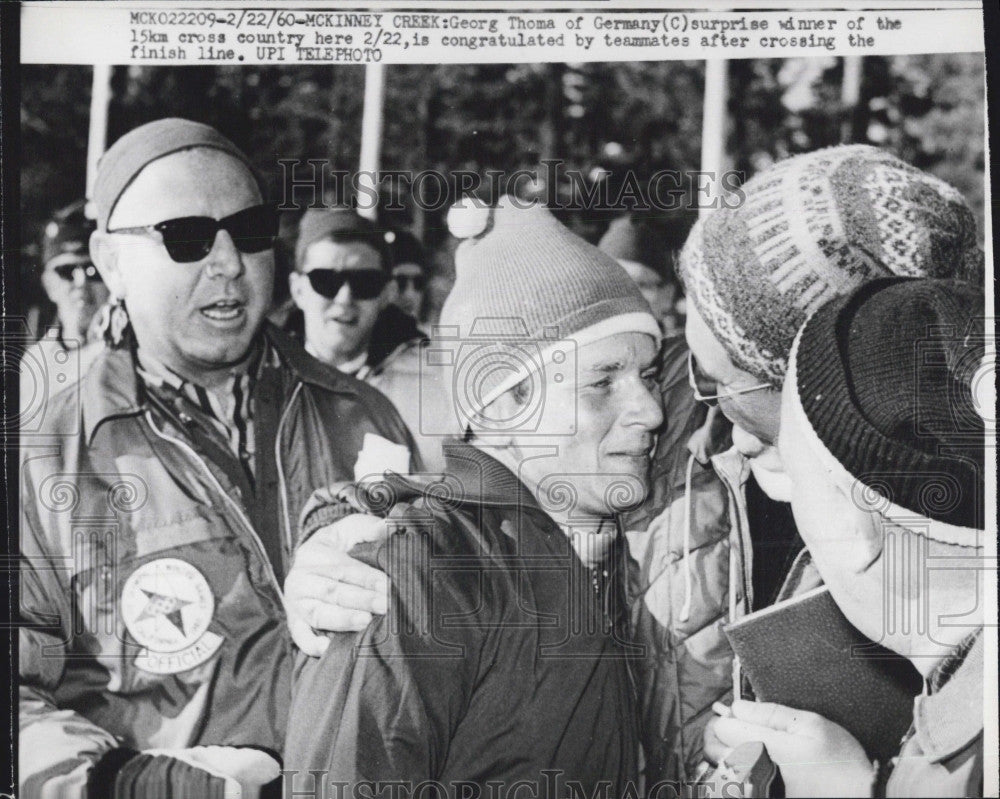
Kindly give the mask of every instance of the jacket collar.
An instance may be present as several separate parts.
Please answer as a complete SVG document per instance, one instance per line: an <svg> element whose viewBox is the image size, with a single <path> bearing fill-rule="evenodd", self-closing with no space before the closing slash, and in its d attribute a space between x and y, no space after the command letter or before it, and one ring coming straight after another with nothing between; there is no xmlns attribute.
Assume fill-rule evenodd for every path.
<svg viewBox="0 0 1000 799"><path fill-rule="evenodd" d="M526 507L539 508L537 501L521 480L505 465L481 449L456 439L444 442L442 446L445 459L445 472L457 482L463 492L461 501L501 507Z"/></svg>
<svg viewBox="0 0 1000 799"><path fill-rule="evenodd" d="M394 305L388 305L378 316L373 327L366 362L373 371L382 366L387 359L403 346L414 346L427 339L426 335L418 328L416 320Z"/></svg>
<svg viewBox="0 0 1000 799"><path fill-rule="evenodd" d="M335 393L357 395L358 380L320 362L305 351L301 344L269 322L264 322L263 335L276 352L281 363L285 365L298 380Z"/></svg>
<svg viewBox="0 0 1000 799"><path fill-rule="evenodd" d="M935 762L946 759L965 747L983 731L983 695L984 643L980 628L971 639L971 645L963 647L941 666L954 669L953 674L937 692L915 698L914 717L914 734L922 752Z"/></svg>
<svg viewBox="0 0 1000 799"><path fill-rule="evenodd" d="M712 455L710 459L717 474L726 481L732 490L736 491L743 486L749 478L750 472L749 461L737 450L735 446L731 446L727 451Z"/></svg>
<svg viewBox="0 0 1000 799"><path fill-rule="evenodd" d="M95 430L106 420L115 417L138 414L144 409L144 402L140 399L139 384L133 353L129 348L119 349L106 349L99 355L85 375L81 383L81 408L83 428L87 444L91 444Z"/></svg>
<svg viewBox="0 0 1000 799"><path fill-rule="evenodd" d="M111 418L138 414L146 408L136 370L135 355L129 348L115 350L107 349L100 354L81 382L83 430L89 445L97 428L105 421ZM324 365L307 354L301 346L268 322L261 333L277 355L279 362L287 368L296 379L334 393L356 395L357 380Z"/></svg>

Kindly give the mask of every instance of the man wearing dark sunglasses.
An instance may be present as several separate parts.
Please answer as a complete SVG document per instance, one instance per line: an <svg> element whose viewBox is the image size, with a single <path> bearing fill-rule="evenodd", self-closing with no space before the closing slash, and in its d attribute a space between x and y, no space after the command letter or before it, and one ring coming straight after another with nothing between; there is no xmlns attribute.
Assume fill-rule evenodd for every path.
<svg viewBox="0 0 1000 799"><path fill-rule="evenodd" d="M381 231L351 208L308 209L300 222L295 252L295 270L289 277L291 299L302 313L305 350L320 360L375 386L393 402L417 441L425 466L433 472L443 467L440 436L421 435L430 410L419 403L430 395L420 392L420 351L427 336L417 327L416 320L396 307L397 285L388 270L397 233Z"/></svg>
<svg viewBox="0 0 1000 799"><path fill-rule="evenodd" d="M90 257L87 244L95 223L84 215L84 202L80 201L60 210L46 226L41 246L43 267L40 279L46 294L55 307L59 338L69 350L78 347L90 339L92 323L97 312L107 299L108 293Z"/></svg>
<svg viewBox="0 0 1000 799"><path fill-rule="evenodd" d="M21 781L24 795L111 797L253 795L277 775L284 734L290 695L290 656L282 587L303 578L288 574L300 507L313 490L334 480L351 479L367 438L420 468L411 437L391 404L371 387L321 364L263 319L272 295L276 219L244 154L208 125L168 118L142 126L119 139L100 161L94 194L98 223L90 249L112 296L109 343L78 384L48 399L41 439L22 437L22 608L20 696ZM69 484L73 503L60 505L53 487ZM98 525L93 534L79 531L81 518Z"/></svg>
<svg viewBox="0 0 1000 799"><path fill-rule="evenodd" d="M108 292L89 256L88 241L95 224L84 213L85 204L82 200L56 212L45 228L41 244L41 286L52 305L50 309L38 306L28 310L28 333L38 340L24 351L20 364L20 406L22 425L37 428L42 422L46 396L79 379L99 352L99 310L108 298Z"/></svg>

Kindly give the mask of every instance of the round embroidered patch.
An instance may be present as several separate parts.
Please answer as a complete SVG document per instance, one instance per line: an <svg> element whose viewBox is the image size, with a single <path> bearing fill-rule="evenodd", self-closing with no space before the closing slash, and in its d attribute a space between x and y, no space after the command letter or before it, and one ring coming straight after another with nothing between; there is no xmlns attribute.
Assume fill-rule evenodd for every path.
<svg viewBox="0 0 1000 799"><path fill-rule="evenodd" d="M175 558L162 558L144 564L129 576L122 590L121 611L125 625L137 643L144 647L136 659L136 665L143 670L161 674L184 671L200 664L216 652L224 639L208 630L215 607L215 601L206 578L191 563Z"/></svg>

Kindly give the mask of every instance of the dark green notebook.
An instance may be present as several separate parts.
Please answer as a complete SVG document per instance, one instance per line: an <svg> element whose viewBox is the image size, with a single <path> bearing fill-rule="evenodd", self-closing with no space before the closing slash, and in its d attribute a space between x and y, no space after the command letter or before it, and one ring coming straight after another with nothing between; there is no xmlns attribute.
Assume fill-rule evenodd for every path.
<svg viewBox="0 0 1000 799"><path fill-rule="evenodd" d="M863 745L870 758L883 762L897 754L912 721L913 699L921 690L923 680L909 661L864 637L844 616L825 587L820 587L746 616L723 628L757 699L815 712L849 730Z"/></svg>

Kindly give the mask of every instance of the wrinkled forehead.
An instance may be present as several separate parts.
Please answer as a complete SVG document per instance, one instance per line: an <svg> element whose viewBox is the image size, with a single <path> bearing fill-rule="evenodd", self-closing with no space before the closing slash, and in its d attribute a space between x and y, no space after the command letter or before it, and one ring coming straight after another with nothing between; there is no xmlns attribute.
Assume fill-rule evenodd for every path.
<svg viewBox="0 0 1000 799"><path fill-rule="evenodd" d="M205 216L221 218L261 202L261 193L256 179L244 163L229 154L212 148L197 147L172 153L149 163L140 171L121 195L108 222L108 229L156 224L161 221L189 216Z"/></svg>
<svg viewBox="0 0 1000 799"><path fill-rule="evenodd" d="M331 239L324 239L311 244L306 250L302 265L302 271L307 273L315 269L332 269L338 271L353 270L367 270L382 271L380 254L372 246L356 241L344 241L338 242Z"/></svg>
<svg viewBox="0 0 1000 799"><path fill-rule="evenodd" d="M638 368L643 369L651 365L656 360L657 346L652 336L638 332L620 332L582 345L577 348L577 361L580 372L610 374Z"/></svg>

